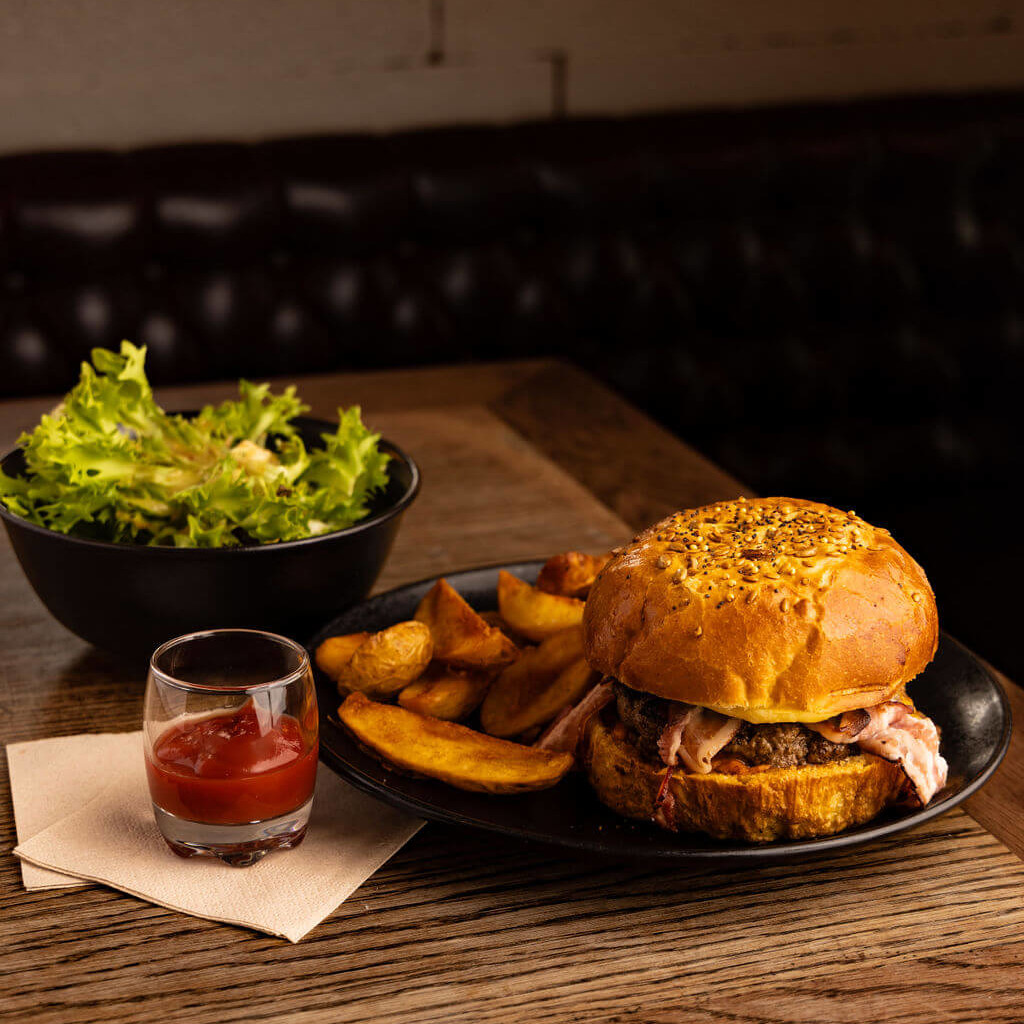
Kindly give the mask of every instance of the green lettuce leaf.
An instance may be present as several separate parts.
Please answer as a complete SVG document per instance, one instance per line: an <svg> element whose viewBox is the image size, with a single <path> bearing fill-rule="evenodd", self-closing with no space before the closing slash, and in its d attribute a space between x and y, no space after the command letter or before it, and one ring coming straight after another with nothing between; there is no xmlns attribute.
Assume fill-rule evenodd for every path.
<svg viewBox="0 0 1024 1024"><path fill-rule="evenodd" d="M80 380L59 406L19 439L26 462L26 474L12 478L0 471L0 499L12 513L50 529L103 540L192 547L217 547L298 539L347 527L366 516L373 496L387 485L387 455L379 451L379 435L364 427L358 407L338 410L338 430L322 436L322 447L307 450L292 420L309 410L291 387L274 395L268 385L239 381L239 398L204 408L194 419L168 414L157 405L145 373L145 349L124 341L119 352L93 349L91 363L82 363Z"/></svg>

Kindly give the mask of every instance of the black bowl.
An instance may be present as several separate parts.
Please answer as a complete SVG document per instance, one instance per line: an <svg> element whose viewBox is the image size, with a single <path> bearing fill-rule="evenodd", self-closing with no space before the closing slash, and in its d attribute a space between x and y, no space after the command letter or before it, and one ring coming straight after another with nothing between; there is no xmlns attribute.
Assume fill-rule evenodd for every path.
<svg viewBox="0 0 1024 1024"><path fill-rule="evenodd" d="M390 455L387 488L375 497L367 518L346 529L301 540L221 549L183 549L86 540L34 525L11 513L0 502L0 512L15 552L31 585L53 616L74 633L97 646L124 654L148 652L167 639L199 629L248 626L302 637L330 616L364 599L375 582L394 541L402 515L417 495L421 478L415 462L395 445L382 439L379 447ZM334 431L337 424L301 416L294 421L308 447L317 447L322 433ZM6 454L0 465L10 477L23 474L25 466L21 449Z"/></svg>

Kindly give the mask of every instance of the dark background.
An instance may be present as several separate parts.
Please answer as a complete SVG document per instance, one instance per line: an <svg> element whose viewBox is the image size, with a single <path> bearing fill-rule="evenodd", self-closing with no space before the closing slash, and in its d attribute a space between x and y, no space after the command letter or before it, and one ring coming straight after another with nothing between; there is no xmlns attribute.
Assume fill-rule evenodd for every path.
<svg viewBox="0 0 1024 1024"><path fill-rule="evenodd" d="M64 392L92 345L114 346L124 337L147 345L154 383L544 355L574 359L761 493L805 496L837 504L889 528L923 564L936 588L943 624L1011 674L1024 674L1015 636L1024 528L1015 521L1020 460L1018 409L1024 397L1024 96L988 94L526 125L296 139L250 146L185 146L129 152L51 153L0 158L0 395Z"/></svg>

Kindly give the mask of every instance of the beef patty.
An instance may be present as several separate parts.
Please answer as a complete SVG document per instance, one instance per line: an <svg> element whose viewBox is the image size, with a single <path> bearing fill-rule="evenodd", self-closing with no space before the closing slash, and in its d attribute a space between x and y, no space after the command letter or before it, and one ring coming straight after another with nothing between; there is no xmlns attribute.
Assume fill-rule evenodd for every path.
<svg viewBox="0 0 1024 1024"><path fill-rule="evenodd" d="M755 724L743 723L732 740L720 753L740 758L750 765L765 765L780 768L809 764L823 764L843 760L860 752L857 745L833 743L799 723ZM642 753L659 762L658 740L668 721L670 701L632 689L617 681L614 686L619 719L636 736L636 745Z"/></svg>

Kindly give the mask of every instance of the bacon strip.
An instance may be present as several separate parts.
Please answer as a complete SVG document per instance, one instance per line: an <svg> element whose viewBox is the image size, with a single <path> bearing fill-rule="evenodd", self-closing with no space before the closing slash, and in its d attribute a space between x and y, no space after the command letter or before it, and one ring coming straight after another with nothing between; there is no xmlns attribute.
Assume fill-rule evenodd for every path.
<svg viewBox="0 0 1024 1024"><path fill-rule="evenodd" d="M678 830L677 826L673 819L675 804L675 799L668 784L673 772L670 767L667 771L655 800L655 805L652 820L662 827L674 831Z"/></svg>
<svg viewBox="0 0 1024 1024"><path fill-rule="evenodd" d="M696 706L681 704L673 704L669 719L659 739L658 749L664 763L670 767L676 765L680 760L689 771L704 774L712 772L712 760L733 738L742 724L739 720Z"/></svg>
<svg viewBox="0 0 1024 1024"><path fill-rule="evenodd" d="M864 751L900 764L922 806L926 805L945 784L948 773L948 764L939 752L939 737L937 728L932 721L901 702L889 701L864 710L869 719L863 727L855 731L842 731L842 722L835 719L806 725L830 741L838 743L856 742Z"/></svg>
<svg viewBox="0 0 1024 1024"><path fill-rule="evenodd" d="M819 723L807 724L808 728L817 732L830 742L837 743L846 743L855 742L857 737L871 723L871 716L866 709L859 709L855 711L846 712Z"/></svg>
<svg viewBox="0 0 1024 1024"><path fill-rule="evenodd" d="M668 721L661 734L658 741L658 751L664 763L669 766L673 766L678 763L678 753L683 739L683 735L689 722L699 711L697 707L690 705L672 703L670 707L670 711Z"/></svg>
<svg viewBox="0 0 1024 1024"><path fill-rule="evenodd" d="M563 709L533 745L538 748L575 754L583 729L590 717L606 706L614 698L612 681L608 680L597 683L574 707Z"/></svg>
<svg viewBox="0 0 1024 1024"><path fill-rule="evenodd" d="M741 720L700 708L697 715L693 717L684 733L680 749L681 758L688 769L694 772L704 774L712 772L712 760L733 738L741 725Z"/></svg>

